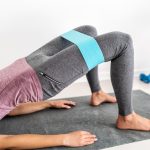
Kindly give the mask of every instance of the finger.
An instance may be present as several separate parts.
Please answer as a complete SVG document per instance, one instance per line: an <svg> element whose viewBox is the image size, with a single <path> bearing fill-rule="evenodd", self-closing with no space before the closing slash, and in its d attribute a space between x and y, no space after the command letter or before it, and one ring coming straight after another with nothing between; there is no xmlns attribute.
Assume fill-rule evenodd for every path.
<svg viewBox="0 0 150 150"><path fill-rule="evenodd" d="M70 109L72 107L67 105L62 105L62 108L65 108Z"/></svg>
<svg viewBox="0 0 150 150"><path fill-rule="evenodd" d="M94 143L94 141L85 141L85 145L89 145Z"/></svg>
<svg viewBox="0 0 150 150"><path fill-rule="evenodd" d="M99 140L96 138L92 139L85 139L85 142L95 142Z"/></svg>
<svg viewBox="0 0 150 150"><path fill-rule="evenodd" d="M93 135L89 132L85 131L81 131L83 135Z"/></svg>
<svg viewBox="0 0 150 150"><path fill-rule="evenodd" d="M98 140L97 138L88 138L83 140L86 142L93 141L94 141L94 142Z"/></svg>
<svg viewBox="0 0 150 150"><path fill-rule="evenodd" d="M75 106L77 104L75 102L71 101L66 101L63 103Z"/></svg>
<svg viewBox="0 0 150 150"><path fill-rule="evenodd" d="M84 139L92 139L96 138L96 135L86 135L85 134Z"/></svg>
<svg viewBox="0 0 150 150"><path fill-rule="evenodd" d="M84 139L86 143L87 142L94 141L94 142L98 140L97 138L93 138L89 139Z"/></svg>

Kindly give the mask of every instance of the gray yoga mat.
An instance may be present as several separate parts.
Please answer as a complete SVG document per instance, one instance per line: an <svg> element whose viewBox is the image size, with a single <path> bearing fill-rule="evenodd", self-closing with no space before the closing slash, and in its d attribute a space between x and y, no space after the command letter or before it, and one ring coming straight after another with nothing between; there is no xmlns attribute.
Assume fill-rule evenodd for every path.
<svg viewBox="0 0 150 150"><path fill-rule="evenodd" d="M14 134L31 133L48 134L52 134L65 133L70 131L79 130L84 130L89 131L97 135L98 140L95 144L88 146L79 148L74 148L79 150L97 150L110 147L142 140L150 139L150 132L146 132L126 130L122 130L116 129L115 124L117 117L118 107L117 109L117 104L113 104L105 103L98 107L93 107L89 106L90 96L84 96L80 97L68 98L77 102L77 106L72 109L68 110L61 109L49 109L39 112L27 115L20 116L14 117L7 117L0 121L0 134ZM150 119L150 95L138 90L133 92L133 101L134 107L136 112ZM53 148L46 148L42 150L75 150L73 148L59 147Z"/></svg>

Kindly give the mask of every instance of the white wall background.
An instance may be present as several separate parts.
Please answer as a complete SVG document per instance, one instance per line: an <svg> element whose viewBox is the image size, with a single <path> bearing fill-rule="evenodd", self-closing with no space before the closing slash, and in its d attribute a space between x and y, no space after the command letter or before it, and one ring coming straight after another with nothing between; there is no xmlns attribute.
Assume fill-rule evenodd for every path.
<svg viewBox="0 0 150 150"><path fill-rule="evenodd" d="M60 34L61 34L68 30L81 25L87 24L95 26L100 34L116 30L129 33L133 37L135 49L135 75L137 75L141 72L150 73L150 0L0 0L0 69L6 66L11 63L16 59L27 55ZM99 73L101 79L109 78L109 63L99 65ZM84 76L77 81L82 81L86 78Z"/></svg>

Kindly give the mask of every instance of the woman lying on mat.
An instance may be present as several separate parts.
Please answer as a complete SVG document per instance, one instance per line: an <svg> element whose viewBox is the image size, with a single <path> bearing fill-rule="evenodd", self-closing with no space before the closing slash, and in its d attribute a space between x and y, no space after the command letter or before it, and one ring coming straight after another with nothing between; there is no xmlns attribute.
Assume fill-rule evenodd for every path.
<svg viewBox="0 0 150 150"><path fill-rule="evenodd" d="M0 119L4 118L7 115L12 116L31 113L42 110L46 108L65 108L69 109L76 104L71 101L61 100L63 101L44 101L56 95L66 87L79 78L86 74L92 93L90 105L97 106L104 102L108 102L115 103L117 99L119 109L117 122L116 123L117 128L122 129L130 129L135 130L150 131L150 120L136 114L133 109L132 104L132 88L133 76L134 56L132 41L131 37L127 34L119 32L112 32L98 36L95 28L91 26L81 26L62 35L54 39L37 50L26 57L18 59L12 64L0 71ZM0 137L0 147L4 149L34 149L43 147L62 146L68 146L75 147L87 145L94 143L97 140L95 135L85 131L76 131L71 133L56 135L4 135ZM99 63L111 61L111 79L116 98L104 93L101 89L98 78L98 65Z"/></svg>

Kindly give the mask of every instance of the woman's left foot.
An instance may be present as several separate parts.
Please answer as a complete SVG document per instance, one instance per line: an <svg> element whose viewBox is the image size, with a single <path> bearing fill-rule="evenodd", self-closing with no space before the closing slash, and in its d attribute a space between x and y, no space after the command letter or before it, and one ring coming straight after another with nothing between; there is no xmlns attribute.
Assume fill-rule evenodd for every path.
<svg viewBox="0 0 150 150"><path fill-rule="evenodd" d="M108 94L102 91L100 91L92 93L91 100L91 105L93 106L97 106L105 102L116 103L117 101L115 97Z"/></svg>
<svg viewBox="0 0 150 150"><path fill-rule="evenodd" d="M138 130L141 131L150 131L150 119L145 118L139 115L134 112L126 116L123 116L119 115L116 123L117 128L122 129Z"/></svg>

